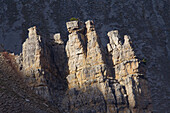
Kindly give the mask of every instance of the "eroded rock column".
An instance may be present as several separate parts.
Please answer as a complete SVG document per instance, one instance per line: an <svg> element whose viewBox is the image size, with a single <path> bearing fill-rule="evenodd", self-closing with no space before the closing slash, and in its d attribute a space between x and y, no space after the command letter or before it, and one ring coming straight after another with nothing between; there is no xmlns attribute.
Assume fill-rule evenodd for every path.
<svg viewBox="0 0 170 113"><path fill-rule="evenodd" d="M42 69L41 59L42 55L42 41L40 36L38 34L37 36L36 27L33 27L28 29L29 31L28 37L24 43L23 44L22 59L23 59L22 63L23 67L23 72L25 76L26 80L26 83L35 90L35 92L48 100L49 100L50 95L48 89L46 81L43 75L44 74L45 74L43 70Z"/></svg>
<svg viewBox="0 0 170 113"><path fill-rule="evenodd" d="M129 36L125 35L124 38L124 42L121 40L117 30L113 31L110 31L108 34L110 41L110 42L107 46L109 52L112 56L112 60L114 65L115 75L115 79L123 86L125 86L125 90L127 94L128 101L129 107L133 113L140 112L150 112L151 109L150 104L150 99L145 72L145 66L135 55L134 51L132 47L132 43Z"/></svg>
<svg viewBox="0 0 170 113"><path fill-rule="evenodd" d="M59 64L55 64L56 61L54 60L55 54L53 53L58 52L58 50L54 51L52 50L55 49L52 45L54 44L50 43L50 39L49 38L47 42L46 39L47 38L41 38L40 35L37 35L36 28L37 27L33 27L29 29L28 28L29 32L28 36L29 36L23 44L23 50L19 60L20 68L20 69L23 73L26 82L35 92L37 94L47 100L53 102L57 101L58 97L55 96L58 95L65 90L63 89L66 88L66 84L64 83L64 79L62 79L60 72L65 69L63 69L63 67L58 68ZM62 44L64 43L56 36L54 36L55 43ZM56 45L54 46L61 49L63 46L63 52L64 50L64 45ZM57 57L56 60L59 60L59 57ZM57 63L61 63L63 61L61 61ZM60 93L56 93L57 92L58 92Z"/></svg>
<svg viewBox="0 0 170 113"><path fill-rule="evenodd" d="M57 33L53 35L52 40L52 45L51 43L52 47L52 50L54 58L55 65L59 68L58 69L59 73L63 80L64 79L65 79L68 74L68 64L66 52L65 48L65 44L61 37L60 33Z"/></svg>
<svg viewBox="0 0 170 113"><path fill-rule="evenodd" d="M69 35L69 39L67 43L66 48L68 58L69 74L67 77L67 79L69 83L69 96L71 103L67 106L71 106L70 110L68 111L73 112L100 112L102 113L107 112L107 108L109 104L112 104L113 110L111 111L116 111L115 109L115 105L111 102L115 102L114 95L112 92L111 88L107 79L107 67L105 63L105 57L103 53L102 55L102 49L100 46L100 40L97 35L95 30L93 21L88 21L85 23L85 27L80 25L78 21L67 22L67 27L70 34ZM109 99L111 103L104 101Z"/></svg>
<svg viewBox="0 0 170 113"><path fill-rule="evenodd" d="M78 21L73 21L71 22L67 22L67 26L69 33L70 33L68 37L69 37L68 41L67 42L66 49L68 60L69 72L69 76L68 74L67 78L69 85L70 90L72 88L80 88L82 85L80 74L82 71L82 70L85 66L85 57L86 57L84 49L83 44L84 43L82 38L84 38L84 36L82 36L82 35L79 30L80 30L80 25Z"/></svg>

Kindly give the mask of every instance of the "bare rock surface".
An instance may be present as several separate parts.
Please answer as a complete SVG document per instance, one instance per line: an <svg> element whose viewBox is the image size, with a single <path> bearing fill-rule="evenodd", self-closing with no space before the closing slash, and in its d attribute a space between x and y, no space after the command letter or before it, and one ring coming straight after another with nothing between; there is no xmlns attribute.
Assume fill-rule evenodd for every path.
<svg viewBox="0 0 170 113"><path fill-rule="evenodd" d="M40 28L43 34L55 34L56 32L60 32L62 37L66 42L67 33L65 24L70 18L75 17L81 20L85 21L88 19L94 20L96 26L96 30L101 39L104 46L109 42L107 35L108 31L119 29L121 37L125 34L130 35L135 47L134 48L135 53L141 58L145 58L147 61L146 70L146 74L149 82L149 86L151 89L151 95L153 102L154 112L166 112L170 111L169 108L169 100L168 100L170 92L169 86L170 60L170 36L169 29L170 24L169 19L169 0L143 0L139 1L133 0L92 0L45 0L45 1L39 0L0 0L0 43L4 43L4 48L18 54L22 52L22 43L26 41L27 35L27 29L33 26Z"/></svg>
<svg viewBox="0 0 170 113"><path fill-rule="evenodd" d="M103 47L100 37L97 34L94 23L91 19L85 22L79 21L71 21L66 23L67 29L69 33L67 42L63 41L61 33L56 33L53 35L45 35L41 32L37 30L36 26L29 28L28 37L22 45L22 53L18 55L11 54L7 52L3 52L2 56L8 61L8 66L3 59L1 63L5 65L1 67L2 73L6 72L4 69L9 67L11 73L15 72L13 77L20 82L22 80L23 87L27 87L31 94L35 95L32 99L38 97L38 99L42 99L41 103L42 103L52 111L41 111L38 109L34 109L38 111L28 111L31 112L53 112L53 109L55 112L78 113L112 113L116 112L119 113L123 112L132 113L149 113L158 111L155 107L155 101L152 92L152 88L150 82L150 74L148 60L140 52L141 50L136 51L136 45L130 36L126 35L122 38L118 30L113 30L107 33L110 42L107 44L107 48ZM8 89L6 82L2 82L2 89ZM2 112L7 112L4 101L0 109L6 109ZM10 96L12 91L6 92L6 90L2 90L2 93L6 93ZM10 100L11 106L16 101L12 99ZM30 98L24 98L26 102L30 102ZM12 89L15 90L21 85L19 84ZM2 74L2 79L6 79L9 82L7 78ZM20 76L22 79L18 80L16 76ZM22 102L22 99L16 102ZM20 110L19 112L28 112ZM24 95L29 96L29 93ZM7 96L2 98L8 98Z"/></svg>
<svg viewBox="0 0 170 113"><path fill-rule="evenodd" d="M61 112L72 113L77 113L81 112L85 113L98 112L100 113L127 112L135 113L152 112L152 106L150 94L150 90L148 87L146 73L146 62L140 60L136 56L132 46L132 42L129 36L125 35L122 41L118 31L110 31L108 34L110 41L107 45L108 52L106 52L101 43L101 41L96 32L93 20L89 20L84 23L79 21L71 21L66 23L69 34L69 38L66 44L64 42L61 38L60 33L55 34L48 39L38 34L35 26L28 29L28 37L23 44L23 49L20 55L11 55L6 52L6 56L8 59L12 57L11 66L13 67L13 71L17 71L22 78L24 84L38 96L48 102L46 103L56 108ZM27 97L24 101L31 101Z"/></svg>
<svg viewBox="0 0 170 113"><path fill-rule="evenodd" d="M15 56L16 61L19 67L18 68L19 72L22 74L26 85L31 88L34 92L35 93L47 101L55 106L59 106L62 101L62 97L64 92L67 88L67 82L65 78L67 71L66 59L64 46L64 42L60 39L60 34L56 34L52 37L49 37L48 41L44 38L37 34L35 26L28 29L29 31L27 40L23 43L23 48L22 52L19 56Z"/></svg>
<svg viewBox="0 0 170 113"><path fill-rule="evenodd" d="M108 33L110 39L110 43L108 45L109 52L112 57L111 59L108 59L105 54L99 38L96 33L93 21L89 20L90 21L85 22L85 34L80 33L78 27L76 30L72 30L69 35L69 39L66 46L66 50L68 58L69 74L67 77L69 88L68 93L64 102L68 102L63 104L71 107L64 110L77 113L80 112L98 112L102 113L109 112L111 113L116 112L130 112L134 113L139 112L151 112L152 110L150 97L150 93L148 88L147 81L144 79L145 75L145 67L140 67L140 61L136 57L130 43L130 37L126 36L124 38L124 42L123 46L119 38L118 31L112 31ZM113 61L113 66L107 64L106 60ZM114 71L116 73L109 73ZM143 70L139 69L143 68ZM87 108L84 106L88 106ZM96 97L98 100L97 102ZM71 22L68 23L71 24ZM83 99L86 98L86 100Z"/></svg>
<svg viewBox="0 0 170 113"><path fill-rule="evenodd" d="M129 107L134 108L137 106L139 106L139 111L132 111L135 112L151 112L150 110L152 109L151 105L151 101L150 92L147 84L146 70L146 63L143 58L143 61L137 58L134 51L132 47L133 44L129 36L126 35L125 34L123 44L122 42L119 35L117 29L116 31L112 31L108 33L108 34L110 41L110 42L107 47L108 47L109 53L111 54L111 58L113 62L113 66L115 73L115 79L118 80L119 83L125 87L125 92L126 90L129 106ZM140 109L145 109L145 107L148 111L143 111Z"/></svg>

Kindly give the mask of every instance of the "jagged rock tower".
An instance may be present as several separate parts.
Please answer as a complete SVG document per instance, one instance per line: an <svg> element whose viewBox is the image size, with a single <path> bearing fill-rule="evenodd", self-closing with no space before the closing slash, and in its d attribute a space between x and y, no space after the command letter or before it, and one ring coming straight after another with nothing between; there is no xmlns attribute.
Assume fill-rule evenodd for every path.
<svg viewBox="0 0 170 113"><path fill-rule="evenodd" d="M69 74L67 78L69 85L70 92L69 95L71 103L69 104L71 112L101 112L106 113L106 112L110 113L117 112L134 112L132 113L141 112L149 112L150 110L149 104L150 106L149 94L145 78L144 66L140 62L136 57L132 48L131 45L130 37L126 36L124 38L124 43L122 44L118 35L118 31L112 31L108 33L110 39L110 43L108 45L108 49L109 53L112 58L111 59L107 58L104 52L100 43L100 40L97 35L95 30L93 21L89 21L85 22L85 28L82 23L77 21L67 22L67 26L69 33L69 39L67 43L66 48L68 58ZM113 62L111 63L107 63L106 60L110 60L107 62ZM114 64L110 66L109 64Z"/></svg>
<svg viewBox="0 0 170 113"><path fill-rule="evenodd" d="M66 23L69 34L68 39L66 46L61 39L60 34L56 34L51 38L44 38L37 35L36 31L36 27L29 28L29 38L24 42L23 46L23 50L22 54L18 57L16 59L19 65L20 70L23 74L26 82L36 93L52 103L57 106L61 112L76 113L114 113L118 112L135 113L147 113L151 112L151 104L150 95L148 89L146 76L145 71L145 64L136 56L134 51L132 47L132 42L129 36L124 35L124 40L122 40L117 31L110 31L108 34L110 41L107 45L107 53L102 46L99 38L96 33L93 21L89 20L85 23L78 21L71 21Z"/></svg>
<svg viewBox="0 0 170 113"><path fill-rule="evenodd" d="M22 54L18 57L16 57L16 61L17 61L19 65L19 69L23 74L26 82L28 86L30 86L32 90L34 90L36 94L40 95L43 98L50 102L55 103L55 101L59 101L60 98L55 98L60 94L55 92L60 92L60 93L66 89L67 89L65 84L66 80L62 77L65 75L66 77L65 68L67 71L65 64L66 59L64 55L65 50L64 49L64 42L60 39L60 34L56 34L51 38L47 40L39 35L37 35L36 28L35 26L28 29L29 31L28 37L24 43L23 42L23 47ZM58 56L60 52L61 56Z"/></svg>
<svg viewBox="0 0 170 113"><path fill-rule="evenodd" d="M145 62L140 61L135 55L135 54L132 47L132 41L131 41L129 36L125 35L124 37L124 41L123 45L117 30L114 31L110 31L108 34L110 41L110 42L107 46L109 53L111 56L113 64L113 68L115 72L115 79L121 86L125 88L125 92L124 96L127 97L128 104L129 108L133 109L132 112L149 112L151 102L150 98L150 94L148 90L146 77L145 70Z"/></svg>

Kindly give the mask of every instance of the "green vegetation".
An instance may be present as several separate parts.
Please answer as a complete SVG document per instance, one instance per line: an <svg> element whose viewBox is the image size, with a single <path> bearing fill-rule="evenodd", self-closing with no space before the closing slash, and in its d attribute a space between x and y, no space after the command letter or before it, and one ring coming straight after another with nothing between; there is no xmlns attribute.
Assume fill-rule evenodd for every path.
<svg viewBox="0 0 170 113"><path fill-rule="evenodd" d="M80 19L73 17L69 19L71 20L69 21L78 21Z"/></svg>
<svg viewBox="0 0 170 113"><path fill-rule="evenodd" d="M145 60L144 58L140 61L146 65L146 59Z"/></svg>

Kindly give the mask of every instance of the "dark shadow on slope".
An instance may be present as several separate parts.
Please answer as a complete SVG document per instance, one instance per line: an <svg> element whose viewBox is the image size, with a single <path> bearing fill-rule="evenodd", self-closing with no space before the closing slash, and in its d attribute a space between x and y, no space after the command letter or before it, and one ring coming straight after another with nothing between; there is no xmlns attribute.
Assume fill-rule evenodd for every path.
<svg viewBox="0 0 170 113"><path fill-rule="evenodd" d="M65 95L65 99L64 97L63 102L62 108L64 112L79 113L105 113L107 112L106 103L106 102L102 93L97 87L93 87L89 86L90 87L86 87L86 89L82 89L78 90L74 89L69 89Z"/></svg>
<svg viewBox="0 0 170 113"><path fill-rule="evenodd" d="M112 55L108 54L107 48L106 47L102 47L104 46L102 45L100 37L98 37L97 40L98 43L101 51L102 57L104 62L107 66L107 78L111 77L112 79L115 78L115 71L113 67L114 67L114 65L112 59Z"/></svg>
<svg viewBox="0 0 170 113"><path fill-rule="evenodd" d="M17 67L17 65L14 60L14 55L10 55L6 52L4 53L0 53L0 101L1 105L0 107L0 111L5 113L10 112L32 112L36 113L43 112L41 113L47 112L49 112L54 113L59 111L55 108L50 107L48 103L38 95L36 94L25 84L24 79L20 72L19 73L16 67Z"/></svg>
<svg viewBox="0 0 170 113"><path fill-rule="evenodd" d="M53 39L52 40L44 38L44 42L43 47L44 45L43 55L45 56L42 56L41 61L43 65L44 66L42 66L46 73L44 77L45 77L47 85L49 89L49 91L51 95L51 101L53 106L57 106L59 108L61 107L61 103L66 90L68 89L68 84L66 78L66 77L68 74L68 61L65 50L65 46L64 44L62 45L55 43Z"/></svg>

